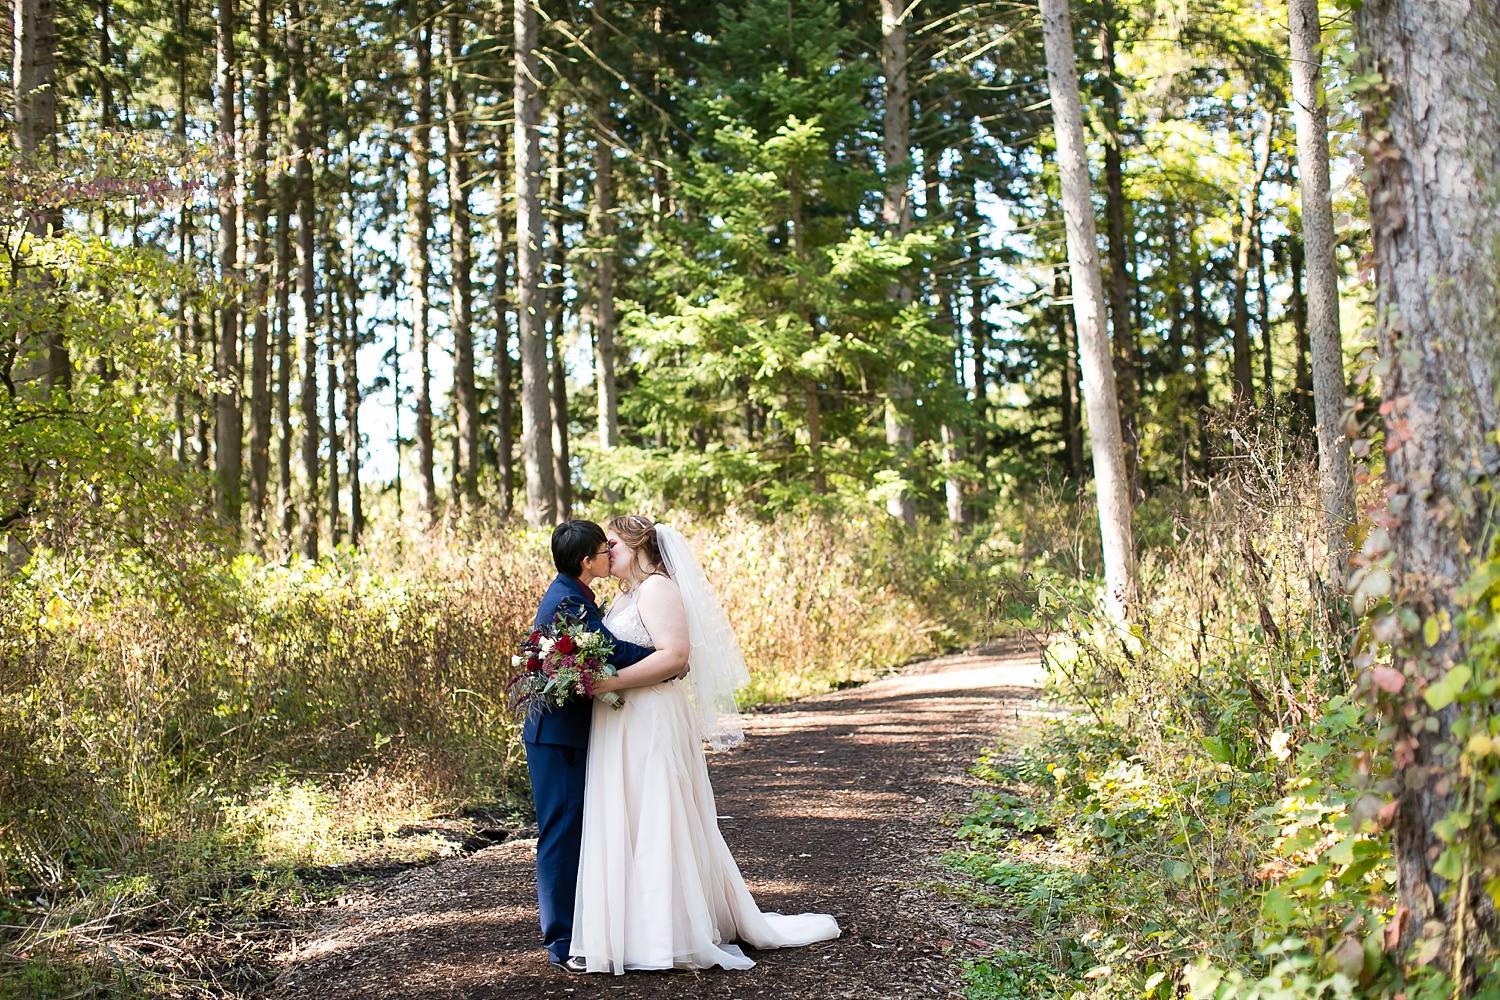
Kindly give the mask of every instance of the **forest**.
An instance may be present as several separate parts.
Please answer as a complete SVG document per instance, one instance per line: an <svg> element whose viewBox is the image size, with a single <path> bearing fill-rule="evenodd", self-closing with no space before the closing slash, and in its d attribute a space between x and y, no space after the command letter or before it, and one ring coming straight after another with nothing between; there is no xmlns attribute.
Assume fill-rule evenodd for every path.
<svg viewBox="0 0 1500 1000"><path fill-rule="evenodd" d="M997 790L962 819L951 864L1030 925L1008 948L961 964L968 997L1500 997L1500 570L1492 480L1500 464L1500 159L1496 5L1318 0L491 0L12 0L0 151L0 529L0 996L255 996L281 938L243 936L327 891L318 871L427 862L451 850L435 832L397 835L434 817L523 816L528 779L504 683L550 568L545 535L558 520L639 511L684 527L720 589L752 670L744 708L857 685L912 660L1008 636L1037 643L1065 717L975 765Z"/></svg>

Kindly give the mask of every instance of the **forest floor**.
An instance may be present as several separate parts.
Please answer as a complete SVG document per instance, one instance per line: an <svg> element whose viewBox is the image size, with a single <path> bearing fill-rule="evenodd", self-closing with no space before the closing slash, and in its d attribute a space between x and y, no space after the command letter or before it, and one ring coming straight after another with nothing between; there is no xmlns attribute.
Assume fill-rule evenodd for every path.
<svg viewBox="0 0 1500 1000"><path fill-rule="evenodd" d="M1025 728L1049 709L1038 701L1038 656L1019 646L996 646L910 665L895 675L859 687L762 709L748 715L744 746L709 758L722 832L762 910L834 913L844 933L837 941L787 951L746 952L759 963L749 972L702 971L568 977L546 964L536 918L534 831L462 857L349 888L323 924L279 958L280 968L265 994L277 1000L484 1000L526 997L713 998L962 997L962 964L1020 932L1003 914L974 912L965 902L964 877L940 863L980 781L969 770L984 747L1015 745Z"/></svg>

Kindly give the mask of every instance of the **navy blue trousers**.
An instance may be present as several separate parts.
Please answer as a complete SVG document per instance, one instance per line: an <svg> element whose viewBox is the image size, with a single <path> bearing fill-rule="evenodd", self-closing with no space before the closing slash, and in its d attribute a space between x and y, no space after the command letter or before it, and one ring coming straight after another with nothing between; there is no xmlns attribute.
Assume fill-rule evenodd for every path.
<svg viewBox="0 0 1500 1000"><path fill-rule="evenodd" d="M526 742L527 760L538 825L537 856L537 886L540 921L544 945L552 961L565 961L569 955L582 830L587 752L586 748Z"/></svg>

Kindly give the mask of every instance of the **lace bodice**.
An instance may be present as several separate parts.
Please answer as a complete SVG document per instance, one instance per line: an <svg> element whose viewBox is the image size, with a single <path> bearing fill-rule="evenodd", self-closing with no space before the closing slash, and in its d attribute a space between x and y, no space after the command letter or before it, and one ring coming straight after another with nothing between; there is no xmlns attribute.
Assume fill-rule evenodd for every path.
<svg viewBox="0 0 1500 1000"><path fill-rule="evenodd" d="M642 620L637 604L638 592L633 591L622 594L610 604L603 619L604 625L617 639L643 646L654 648L654 643Z"/></svg>

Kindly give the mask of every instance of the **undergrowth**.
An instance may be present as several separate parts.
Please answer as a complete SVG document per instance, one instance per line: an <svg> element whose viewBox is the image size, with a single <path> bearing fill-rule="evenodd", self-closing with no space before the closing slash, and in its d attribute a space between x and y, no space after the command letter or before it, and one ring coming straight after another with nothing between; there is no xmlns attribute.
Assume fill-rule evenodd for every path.
<svg viewBox="0 0 1500 1000"><path fill-rule="evenodd" d="M1308 458L1250 443L1203 494L1144 511L1165 539L1143 554L1141 598L1128 634L1102 626L1088 578L1038 574L1028 590L1057 698L1077 711L1037 733L1035 746L982 757L977 772L994 784L959 827L968 847L948 862L1031 922L1028 938L967 966L968 990L974 1000L1044 997L1146 997L1435 1000L1453 995L1453 985L1434 963L1401 964L1392 930L1396 875L1390 846L1389 767L1378 752L1379 717L1361 695L1346 655L1354 629L1348 612L1321 582L1321 511ZM1500 976L1479 976L1478 996L1500 996Z"/></svg>
<svg viewBox="0 0 1500 1000"><path fill-rule="evenodd" d="M529 809L522 749L504 694L514 650L552 573L545 534L502 525L450 525L426 534L398 533L378 522L361 551L342 549L316 563L225 557L190 531L141 546L62 544L39 548L23 571L0 582L0 997L166 995L212 980L222 996L252 992L302 914L340 892L346 880L453 854L479 826L516 829ZM998 583L1040 558L1022 528L1002 527L957 539L944 530L892 528L884 518L856 510L843 518L722 519L706 524L684 523L737 628L752 674L745 705L824 691L873 677L896 664L980 637L976 624L994 616Z"/></svg>

